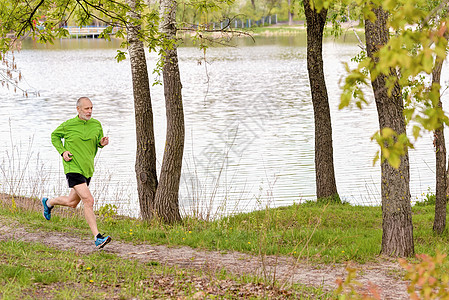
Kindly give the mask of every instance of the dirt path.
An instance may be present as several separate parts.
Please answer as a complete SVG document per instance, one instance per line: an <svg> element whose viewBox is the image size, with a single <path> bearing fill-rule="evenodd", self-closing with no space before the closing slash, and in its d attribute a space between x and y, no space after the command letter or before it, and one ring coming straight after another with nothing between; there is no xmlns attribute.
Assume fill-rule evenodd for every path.
<svg viewBox="0 0 449 300"><path fill-rule="evenodd" d="M345 265L313 265L302 262L296 262L293 258L268 256L264 257L263 263L261 257L235 252L222 253L214 251L207 251L197 250L187 247L168 247L161 245L135 245L112 240L102 251L115 254L124 258L136 259L143 262L156 261L162 264L187 268L204 269L210 271L217 271L224 269L237 274L250 274L262 276L269 274L282 282L292 282L304 284L310 286L322 286L330 291L336 288L335 280L339 277L346 278ZM11 224L9 220L0 217L0 240L8 240L12 239L30 242L38 242L62 250L72 250L83 254L87 254L97 251L93 245L93 240L82 238L66 233L41 231L27 228L21 224L17 223ZM359 270L357 280L365 285L371 282L377 286L383 299L409 299L406 289L406 282L397 279L400 266L395 262L383 260L378 263L371 263L354 266Z"/></svg>

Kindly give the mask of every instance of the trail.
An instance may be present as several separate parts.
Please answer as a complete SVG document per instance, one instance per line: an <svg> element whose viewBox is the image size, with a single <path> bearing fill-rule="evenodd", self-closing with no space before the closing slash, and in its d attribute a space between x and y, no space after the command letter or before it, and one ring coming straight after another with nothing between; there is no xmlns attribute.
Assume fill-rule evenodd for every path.
<svg viewBox="0 0 449 300"><path fill-rule="evenodd" d="M140 244L136 245L113 240L102 251L115 254L125 259L134 259L144 262L158 262L163 265L194 269L202 269L211 272L216 272L223 269L236 274L247 274L256 275L277 280L282 283L299 283L309 286L321 286L327 290L333 290L337 287L335 282L337 278L346 278L345 264L328 265L322 264L311 264L288 257L280 256L257 256L236 252L203 251L184 246L176 247L169 247L161 245ZM81 238L71 233L51 232L29 228L17 222L12 223L9 219L0 216L0 240L16 240L43 244L61 250L75 251L81 254L87 254L100 251L94 248L93 239ZM370 282L377 286L383 299L409 299L406 289L406 282L398 279L394 274L398 274L401 270L399 264L395 261L379 258L379 262L360 265L356 264L351 265L359 270L357 280L365 286Z"/></svg>

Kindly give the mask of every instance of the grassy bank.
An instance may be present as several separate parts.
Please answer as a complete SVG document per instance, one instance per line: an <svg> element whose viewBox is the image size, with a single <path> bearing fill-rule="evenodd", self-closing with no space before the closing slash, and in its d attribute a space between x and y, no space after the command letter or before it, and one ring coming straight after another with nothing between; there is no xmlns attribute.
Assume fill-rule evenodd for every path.
<svg viewBox="0 0 449 300"><path fill-rule="evenodd" d="M62 251L37 243L30 243L14 240L0 240L0 298L5 299L76 299L80 298L97 299L130 299L136 297L140 299L203 299L204 297L226 299L327 299L332 295L319 288L312 288L295 284L281 289L277 284L255 276L240 276L217 270L194 270L163 266L154 261L144 263L100 251L92 254L83 254L76 251ZM42 230L67 232L84 237L91 235L79 210L55 209L51 222L44 221L40 211L39 199L11 198L3 195L0 207L0 218L12 224L19 223L28 228ZM171 228L157 224L145 224L138 220L117 216L105 216L100 212L99 225L118 240L138 243L151 241L161 243L169 241L163 237L181 229L181 225ZM171 240L170 245L175 245L191 239L180 238ZM197 236L190 229L185 235Z"/></svg>
<svg viewBox="0 0 449 300"><path fill-rule="evenodd" d="M382 231L381 207L342 205L334 204L326 205L309 202L275 209L269 209L231 216L208 222L186 217L181 225L169 226L155 222L148 224L140 220L116 215L112 209L100 209L98 223L101 231L113 236L115 240L138 243L145 242L153 244L184 245L196 248L220 251L238 251L254 254L285 255L320 263L339 263L349 261L361 263L376 260L380 251ZM30 209L18 207L12 209L5 199L0 210L0 215L25 223L32 227L53 231L69 231L90 237L90 231L80 211L56 208L51 221L47 222L41 215L40 202L36 200L27 200ZM449 234L435 235L432 230L434 211L434 206L413 206L413 216L415 247L416 253L433 254L437 251L449 253Z"/></svg>
<svg viewBox="0 0 449 300"><path fill-rule="evenodd" d="M351 261L362 263L378 260L381 240L381 207L358 206L332 204L327 205L308 202L300 204L236 215L209 222L187 217L181 225L169 226L155 222L148 224L140 220L116 215L111 207L104 207L97 211L99 227L117 240L138 244L142 243L163 244L170 246L184 245L202 249L217 250L221 252L240 251L257 255L275 255L290 256L314 263L341 263ZM0 283L2 287L0 295L3 299L30 298L54 298L58 299L83 298L99 299L114 296L125 299L136 297L141 298L202 298L206 295L226 299L246 298L255 299L287 298L296 299L327 299L332 297L332 293L326 293L322 289L293 285L286 290L265 279L252 276L238 276L223 272L208 273L204 270L191 270L162 266L154 261L144 263L121 258L113 254L98 252L87 255L71 251L62 251L39 244L10 240L0 241ZM50 223L42 218L39 199L3 197L0 202L0 217L13 223L18 222L30 229L66 232L84 237L92 237L80 210L55 208ZM447 253L449 246L447 232L440 236L432 233L434 205L413 206L413 216L416 252L434 255L436 251ZM447 264L442 268L447 271Z"/></svg>

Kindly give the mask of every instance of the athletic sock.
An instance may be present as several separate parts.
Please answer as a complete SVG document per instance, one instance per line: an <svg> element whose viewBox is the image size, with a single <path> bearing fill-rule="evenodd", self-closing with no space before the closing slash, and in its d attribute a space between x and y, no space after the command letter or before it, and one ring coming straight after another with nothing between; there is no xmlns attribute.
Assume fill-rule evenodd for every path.
<svg viewBox="0 0 449 300"><path fill-rule="evenodd" d="M98 233L96 237L97 238L103 238L103 235L99 233Z"/></svg>
<svg viewBox="0 0 449 300"><path fill-rule="evenodd" d="M46 204L49 209L52 209L53 207L54 206L50 206L48 203L49 199L48 201L47 199Z"/></svg>

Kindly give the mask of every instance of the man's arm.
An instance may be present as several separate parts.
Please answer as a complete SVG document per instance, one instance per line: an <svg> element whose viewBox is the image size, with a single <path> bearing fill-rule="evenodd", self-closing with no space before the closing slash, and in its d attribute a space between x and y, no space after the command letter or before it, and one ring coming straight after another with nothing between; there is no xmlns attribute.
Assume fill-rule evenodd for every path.
<svg viewBox="0 0 449 300"><path fill-rule="evenodd" d="M51 139L52 143L58 152L63 158L64 160L68 162L68 161L72 160L72 153L64 148L62 141L65 135L64 124L66 123L62 123L56 130L52 132L51 137Z"/></svg>
<svg viewBox="0 0 449 300"><path fill-rule="evenodd" d="M109 139L108 137L104 137L103 132L102 126L100 124L100 133L97 140L98 141L97 144L99 148L103 148L104 146L108 145L109 141Z"/></svg>
<svg viewBox="0 0 449 300"><path fill-rule="evenodd" d="M64 137L65 136L64 123L63 123L60 125L52 132L51 137L51 141L53 145L56 149L61 156L66 150L63 145L62 140Z"/></svg>

